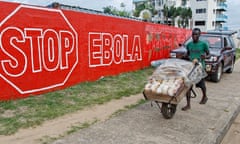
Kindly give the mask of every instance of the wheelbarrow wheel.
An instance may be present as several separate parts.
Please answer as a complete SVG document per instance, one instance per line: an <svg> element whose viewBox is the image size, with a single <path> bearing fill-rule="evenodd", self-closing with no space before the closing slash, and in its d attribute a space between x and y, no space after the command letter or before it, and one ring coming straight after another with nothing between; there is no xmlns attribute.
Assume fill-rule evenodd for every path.
<svg viewBox="0 0 240 144"><path fill-rule="evenodd" d="M162 103L161 111L163 116L165 117L163 118L169 119L173 117L176 111L177 104L176 106L176 104Z"/></svg>

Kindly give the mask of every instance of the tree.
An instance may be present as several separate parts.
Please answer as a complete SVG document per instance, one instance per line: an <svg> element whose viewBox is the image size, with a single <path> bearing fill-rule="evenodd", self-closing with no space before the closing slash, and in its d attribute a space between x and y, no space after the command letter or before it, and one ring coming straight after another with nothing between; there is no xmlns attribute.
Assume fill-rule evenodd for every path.
<svg viewBox="0 0 240 144"><path fill-rule="evenodd" d="M191 8L177 7L177 8L173 6L167 7L169 6L164 5L163 10L162 10L164 18L164 22L165 24L169 24L169 19L171 19L171 25L175 25L175 20L179 15L178 23L178 27L180 27L185 28L189 26L189 21L192 17L192 12Z"/></svg>
<svg viewBox="0 0 240 144"><path fill-rule="evenodd" d="M129 16L131 15L129 11L128 13L124 8L125 8L125 4L123 2L122 4L121 2L120 7L124 9L123 10L119 10L116 8L112 6L103 7L103 12L109 14L120 16L130 17Z"/></svg>
<svg viewBox="0 0 240 144"><path fill-rule="evenodd" d="M143 2L137 5L136 6L136 7L133 13L133 16L138 17L140 17L140 13L148 11L151 13L151 16L157 12L151 3L151 0L146 1L148 2Z"/></svg>
<svg viewBox="0 0 240 144"><path fill-rule="evenodd" d="M145 5L143 2L142 4L136 5L136 7L133 13L133 16L138 17L140 16L140 12L145 9Z"/></svg>
<svg viewBox="0 0 240 144"><path fill-rule="evenodd" d="M139 17L143 19L145 21L151 21L152 13L147 9L145 9L140 12L140 16Z"/></svg>
<svg viewBox="0 0 240 144"><path fill-rule="evenodd" d="M113 12L113 6L106 6L108 7L103 7L103 11L104 13L113 14L112 10Z"/></svg>
<svg viewBox="0 0 240 144"><path fill-rule="evenodd" d="M181 8L179 14L180 18L178 22L178 26L184 28L188 27L189 25L189 21L192 17L192 12L191 8Z"/></svg>
<svg viewBox="0 0 240 144"><path fill-rule="evenodd" d="M169 20L168 17L169 19L169 7L166 5L165 4L162 11L163 13L164 19L164 23L167 24L168 24Z"/></svg>
<svg viewBox="0 0 240 144"><path fill-rule="evenodd" d="M175 23L175 19L178 15L177 10L177 8L173 6L171 6L168 13L168 17L171 18L171 25L173 25L174 27Z"/></svg>

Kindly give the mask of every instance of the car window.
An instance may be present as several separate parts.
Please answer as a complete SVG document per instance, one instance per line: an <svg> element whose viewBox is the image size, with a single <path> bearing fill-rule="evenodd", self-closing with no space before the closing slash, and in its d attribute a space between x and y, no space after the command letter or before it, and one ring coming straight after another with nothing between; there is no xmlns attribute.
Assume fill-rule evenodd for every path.
<svg viewBox="0 0 240 144"><path fill-rule="evenodd" d="M222 48L222 38L219 36L205 35L201 35L200 38L200 40L206 42L210 48ZM192 39L191 37L185 42L185 46L186 45L193 40Z"/></svg>
<svg viewBox="0 0 240 144"><path fill-rule="evenodd" d="M229 37L230 46L233 48L237 48L236 47L235 43L232 37Z"/></svg>
<svg viewBox="0 0 240 144"><path fill-rule="evenodd" d="M228 38L224 37L224 47L232 47L231 44L230 40Z"/></svg>
<svg viewBox="0 0 240 144"><path fill-rule="evenodd" d="M219 48L223 47L222 46L222 42L220 37L213 37L209 38L210 40L209 39L210 43L210 47Z"/></svg>
<svg viewBox="0 0 240 144"><path fill-rule="evenodd" d="M208 37L203 36L199 38L201 39L200 40L208 44L209 47L211 45L209 40Z"/></svg>

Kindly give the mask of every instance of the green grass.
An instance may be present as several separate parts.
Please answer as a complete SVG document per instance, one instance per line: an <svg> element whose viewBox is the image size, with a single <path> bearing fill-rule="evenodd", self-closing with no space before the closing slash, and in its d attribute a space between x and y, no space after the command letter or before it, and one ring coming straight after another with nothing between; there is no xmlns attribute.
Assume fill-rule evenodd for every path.
<svg viewBox="0 0 240 144"><path fill-rule="evenodd" d="M236 58L239 59L240 57L240 48L237 48L236 51Z"/></svg>
<svg viewBox="0 0 240 144"><path fill-rule="evenodd" d="M121 97L128 96L142 92L143 89L148 77L151 75L154 69L150 67L145 69L137 71L126 73L121 74L117 76L109 76L94 82L87 82L76 85L63 90L47 93L42 95L34 96L22 99L9 101L0 102L0 135L10 135L15 133L21 128L27 128L36 126L41 124L45 121L70 113L77 111L89 106L105 103L113 99L120 99Z"/></svg>

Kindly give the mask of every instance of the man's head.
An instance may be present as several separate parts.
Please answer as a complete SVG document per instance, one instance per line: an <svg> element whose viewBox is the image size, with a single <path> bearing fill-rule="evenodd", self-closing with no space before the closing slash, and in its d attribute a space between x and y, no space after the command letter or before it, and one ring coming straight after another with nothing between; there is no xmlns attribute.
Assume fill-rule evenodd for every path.
<svg viewBox="0 0 240 144"><path fill-rule="evenodd" d="M192 31L192 36L193 42L198 42L199 38L201 34L201 30L198 28L194 28Z"/></svg>

